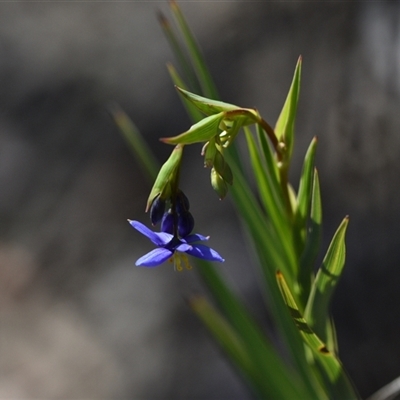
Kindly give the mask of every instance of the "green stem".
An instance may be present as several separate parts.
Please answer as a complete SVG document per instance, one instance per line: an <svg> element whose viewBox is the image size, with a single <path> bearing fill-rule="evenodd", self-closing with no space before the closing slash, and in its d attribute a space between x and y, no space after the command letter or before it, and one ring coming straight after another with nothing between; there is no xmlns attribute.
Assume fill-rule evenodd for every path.
<svg viewBox="0 0 400 400"><path fill-rule="evenodd" d="M273 128L262 118L260 117L258 121L257 120L258 123L263 129L266 133L270 140L273 146L273 147L277 154L278 161L282 161L283 156L282 151L282 149L275 133Z"/></svg>

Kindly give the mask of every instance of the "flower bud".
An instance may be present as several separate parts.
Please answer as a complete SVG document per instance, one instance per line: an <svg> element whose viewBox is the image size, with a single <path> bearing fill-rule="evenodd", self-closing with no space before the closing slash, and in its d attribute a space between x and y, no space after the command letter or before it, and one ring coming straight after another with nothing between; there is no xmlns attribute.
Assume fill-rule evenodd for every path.
<svg viewBox="0 0 400 400"><path fill-rule="evenodd" d="M218 174L222 177L225 182L231 185L233 184L233 175L231 169L229 165L226 161L222 153L218 151L217 151L215 155L214 163L214 167Z"/></svg>
<svg viewBox="0 0 400 400"><path fill-rule="evenodd" d="M179 214L189 211L190 205L189 201L186 195L180 190L179 189L176 198L176 212Z"/></svg>
<svg viewBox="0 0 400 400"><path fill-rule="evenodd" d="M189 212L184 212L178 216L178 232L179 236L184 238L185 237L191 233L194 227L194 219L191 213Z"/></svg>
<svg viewBox="0 0 400 400"><path fill-rule="evenodd" d="M177 178L177 173L178 173L181 161L183 149L184 146L180 145L177 145L172 152L169 158L163 165L160 170L158 174L155 182L149 195L146 207L146 212L149 210L155 198L159 195L164 200L168 199L171 195L171 185Z"/></svg>
<svg viewBox="0 0 400 400"><path fill-rule="evenodd" d="M164 199L161 199L160 195L157 195L154 199L151 205L150 210L150 219L153 226L157 224L162 218L165 211L165 207L166 203Z"/></svg>
<svg viewBox="0 0 400 400"><path fill-rule="evenodd" d="M212 167L214 164L214 160L217 150L214 139L213 139L206 143L208 144L204 147L204 153L203 151L204 159L204 166L207 167Z"/></svg>
<svg viewBox="0 0 400 400"><path fill-rule="evenodd" d="M161 231L164 232L172 234L174 233L174 216L171 212L171 210L167 211L169 212L165 212L162 218L161 225Z"/></svg>
<svg viewBox="0 0 400 400"><path fill-rule="evenodd" d="M216 168L212 168L211 171L211 183L213 188L217 193L221 201L226 195L228 191L228 187L226 183L222 177L218 173L215 169Z"/></svg>

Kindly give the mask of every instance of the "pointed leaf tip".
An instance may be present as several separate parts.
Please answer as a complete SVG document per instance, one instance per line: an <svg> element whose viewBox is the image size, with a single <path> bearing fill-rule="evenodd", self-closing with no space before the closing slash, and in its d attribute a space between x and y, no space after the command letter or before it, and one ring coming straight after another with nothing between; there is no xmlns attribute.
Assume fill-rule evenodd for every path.
<svg viewBox="0 0 400 400"><path fill-rule="evenodd" d="M293 147L294 137L294 126L296 115L300 89L301 73L301 57L299 57L295 69L291 85L284 104L275 127L275 133L279 140L284 142L288 150L288 159L290 159Z"/></svg>
<svg viewBox="0 0 400 400"><path fill-rule="evenodd" d="M184 89L176 85L175 87L178 91L180 95L184 97L198 108L202 112L207 115L211 115L219 113L225 111L231 111L240 109L240 107L232 104L219 101L208 98L195 94Z"/></svg>

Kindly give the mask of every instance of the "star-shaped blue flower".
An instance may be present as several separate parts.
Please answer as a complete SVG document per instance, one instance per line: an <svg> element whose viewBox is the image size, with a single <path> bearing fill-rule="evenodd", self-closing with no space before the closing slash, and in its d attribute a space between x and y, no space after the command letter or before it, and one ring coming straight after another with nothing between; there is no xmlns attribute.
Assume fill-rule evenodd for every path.
<svg viewBox="0 0 400 400"><path fill-rule="evenodd" d="M223 262L224 260L216 251L202 244L195 244L194 242L207 240L210 238L199 234L190 234L184 237L179 238L167 232L154 232L138 221L128 220L132 227L151 240L156 246L158 247L141 257L136 262L136 266L153 267L157 266L167 260L172 258L176 269L181 271L182 267L182 262L188 269L190 266L185 253L204 260Z"/></svg>

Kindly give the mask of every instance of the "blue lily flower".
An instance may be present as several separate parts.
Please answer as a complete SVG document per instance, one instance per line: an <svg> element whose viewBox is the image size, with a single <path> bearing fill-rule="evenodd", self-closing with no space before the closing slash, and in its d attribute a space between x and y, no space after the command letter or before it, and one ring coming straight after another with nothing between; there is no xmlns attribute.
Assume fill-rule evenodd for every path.
<svg viewBox="0 0 400 400"><path fill-rule="evenodd" d="M157 266L169 259L174 262L175 270L182 271L182 265L189 269L191 268L187 258L186 254L205 260L223 262L224 260L214 249L202 244L195 244L194 242L207 240L210 238L199 234L190 234L184 237L179 238L168 232L154 232L138 221L128 220L132 227L151 240L151 241L158 247L141 257L135 262L136 266L153 267Z"/></svg>

